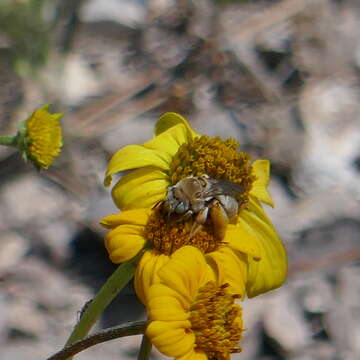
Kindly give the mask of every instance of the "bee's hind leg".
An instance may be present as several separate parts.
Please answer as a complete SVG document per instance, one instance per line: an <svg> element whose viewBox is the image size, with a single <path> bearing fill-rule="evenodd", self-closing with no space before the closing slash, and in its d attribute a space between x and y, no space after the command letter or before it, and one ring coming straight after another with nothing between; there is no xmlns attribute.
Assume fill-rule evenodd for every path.
<svg viewBox="0 0 360 360"><path fill-rule="evenodd" d="M226 211L221 202L215 199L211 202L210 211L210 216L213 224L213 228L214 232L216 238L221 241L224 239L226 232L227 226L229 223L229 218Z"/></svg>
<svg viewBox="0 0 360 360"><path fill-rule="evenodd" d="M238 201L234 197L227 195L219 195L214 198L217 198L213 202L217 200L220 204L220 205L225 212L227 216L228 220L228 222L233 224L236 223L237 217L239 210L239 205Z"/></svg>
<svg viewBox="0 0 360 360"><path fill-rule="evenodd" d="M206 221L208 215L209 209L208 207L205 207L199 211L196 216L193 223L190 231L189 238L193 237L198 231L200 231L203 225Z"/></svg>

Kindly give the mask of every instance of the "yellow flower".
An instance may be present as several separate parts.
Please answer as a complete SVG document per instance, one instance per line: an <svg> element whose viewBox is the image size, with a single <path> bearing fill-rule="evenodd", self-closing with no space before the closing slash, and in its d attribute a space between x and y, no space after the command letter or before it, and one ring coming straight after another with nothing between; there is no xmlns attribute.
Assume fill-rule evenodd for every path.
<svg viewBox="0 0 360 360"><path fill-rule="evenodd" d="M59 120L64 115L60 113L50 114L48 111L50 105L46 105L35 111L24 123L23 128L19 133L23 133L23 137L20 138L20 145L26 158L30 159L38 169L47 169L52 164L54 160L60 153L62 145L62 132Z"/></svg>
<svg viewBox="0 0 360 360"><path fill-rule="evenodd" d="M130 259L140 252L145 251L138 264L135 275L135 289L142 302L146 305L148 292L151 285L158 281L157 271L169 261L170 256L177 250L186 245L191 245L201 250L207 261L214 269L218 275L220 281L229 283L231 292L240 294L242 298L246 294L251 297L270 290L281 285L285 278L286 272L286 259L283 247L276 234L266 218L260 219L246 214L245 218L250 224L238 216L238 224L228 224L225 236L222 241L218 241L211 226L207 224L197 233L193 237L189 238L191 224L185 221L173 222L166 221L160 211L148 209L134 209L106 217L100 222L104 227L112 229L105 237L105 244L111 260L116 263L121 263ZM251 228L256 226L256 231Z"/></svg>
<svg viewBox="0 0 360 360"><path fill-rule="evenodd" d="M220 277L230 284L231 290L244 296L243 281L237 282L238 277L245 277L246 290L247 296L252 297L280 286L285 281L287 270L287 260L284 247L270 221L263 209L260 201L272 206L273 202L267 190L270 164L268 160L257 160L251 164L247 153L237 151L238 143L232 139L224 141L195 133L186 120L176 113L166 113L159 120L155 129L155 138L142 145L129 145L118 151L109 162L104 183L109 186L113 174L121 171L135 169L121 178L112 190L113 199L119 208L126 211L120 214L107 217L101 222L104 226L113 229L106 237L106 246L113 262L122 262L128 260L148 244L152 249L145 253L139 264L135 279L139 296L145 301L148 288L156 278L156 271L166 262L173 251L189 243L189 224L185 222L168 223L155 212L143 209L151 208L165 197L168 187L189 176L200 176L206 174L211 178L229 180L241 184L244 190L239 199L240 209L236 224L227 226L226 236L221 243L215 240L212 229L206 226L191 239L193 245L201 249L207 258L216 267Z"/></svg>
<svg viewBox="0 0 360 360"><path fill-rule="evenodd" d="M227 284L223 284L217 280L216 276L204 260L204 258L199 250L190 246L185 246L174 253L168 263L159 270L159 283L152 285L149 292L148 313L151 321L148 326L146 332L152 343L164 354L179 360L201 360L212 359L225 360L230 359L231 353L240 352L239 342L242 337L243 327L240 306L234 302L238 296L232 294L228 291Z"/></svg>

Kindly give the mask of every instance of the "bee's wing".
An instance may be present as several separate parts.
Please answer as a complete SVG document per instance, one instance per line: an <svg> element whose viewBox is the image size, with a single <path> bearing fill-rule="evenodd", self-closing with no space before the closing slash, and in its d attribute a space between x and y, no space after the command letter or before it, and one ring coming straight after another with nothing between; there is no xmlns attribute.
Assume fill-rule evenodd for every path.
<svg viewBox="0 0 360 360"><path fill-rule="evenodd" d="M213 196L220 195L227 195L235 197L237 195L243 192L244 190L243 186L240 184L227 180L221 180L209 179L210 185L209 195Z"/></svg>

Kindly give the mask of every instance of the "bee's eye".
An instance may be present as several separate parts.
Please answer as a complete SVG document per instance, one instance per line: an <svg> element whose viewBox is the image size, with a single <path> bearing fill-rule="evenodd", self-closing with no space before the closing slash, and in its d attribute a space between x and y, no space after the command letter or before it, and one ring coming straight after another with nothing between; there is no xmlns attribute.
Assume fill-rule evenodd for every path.
<svg viewBox="0 0 360 360"><path fill-rule="evenodd" d="M185 213L187 209L186 210L186 205L182 202L181 202L175 207L174 211L178 214L182 214Z"/></svg>

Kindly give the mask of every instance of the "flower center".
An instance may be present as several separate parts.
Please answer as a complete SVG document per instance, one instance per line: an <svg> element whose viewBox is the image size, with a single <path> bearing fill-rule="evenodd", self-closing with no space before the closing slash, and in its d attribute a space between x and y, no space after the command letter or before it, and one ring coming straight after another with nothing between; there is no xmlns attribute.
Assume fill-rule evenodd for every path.
<svg viewBox="0 0 360 360"><path fill-rule="evenodd" d="M208 253L217 250L222 243L222 241L216 237L213 231L213 227L210 220L207 220L201 229L195 235L190 238L191 222L187 221L169 221L160 210L155 210L150 216L144 231L145 231L144 237L149 241L150 241L154 248L163 254L170 255L178 249L186 245L191 245L196 247L204 253Z"/></svg>
<svg viewBox="0 0 360 360"><path fill-rule="evenodd" d="M27 153L30 158L38 168L47 169L52 163L55 157L59 155L62 144L62 134L59 122L59 114L51 114L46 111L45 107L34 112L32 116L26 121L26 131Z"/></svg>
<svg viewBox="0 0 360 360"><path fill-rule="evenodd" d="M247 153L237 151L239 144L236 140L229 138L224 141L218 137L210 138L203 135L181 145L178 151L175 155L170 166L169 177L172 185L177 184L180 180L190 176L200 176L207 174L210 178L220 180L228 180L236 183L241 184L243 191L236 196L239 203L239 210L247 206L249 193L256 178L253 172L252 166L250 163L250 157Z"/></svg>
<svg viewBox="0 0 360 360"><path fill-rule="evenodd" d="M190 308L190 316L191 328L196 337L196 345L197 349L203 351L210 360L226 360L230 359L230 354L241 351L241 347L238 347L238 343L242 337L242 326L241 309L239 305L234 302L238 295L232 295L227 291L228 283L219 287L213 281L209 281L206 285L199 289L198 295Z"/></svg>

